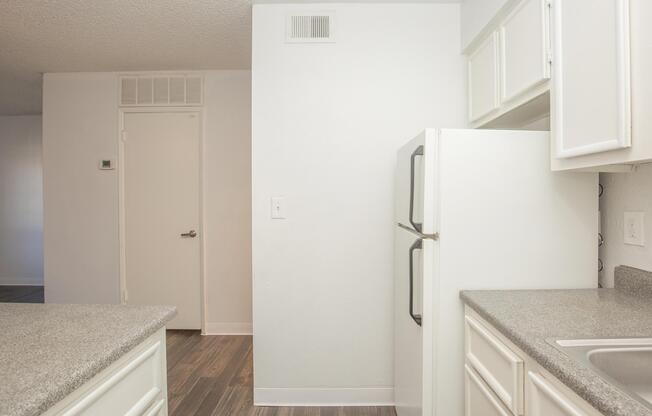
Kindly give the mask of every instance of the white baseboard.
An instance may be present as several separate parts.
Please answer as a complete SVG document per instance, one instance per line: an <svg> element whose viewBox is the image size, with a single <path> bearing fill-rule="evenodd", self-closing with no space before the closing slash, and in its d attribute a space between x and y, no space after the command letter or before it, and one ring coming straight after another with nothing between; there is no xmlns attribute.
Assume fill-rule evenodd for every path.
<svg viewBox="0 0 652 416"><path fill-rule="evenodd" d="M258 406L394 406L394 389L391 387L372 387L370 388L254 388L254 404Z"/></svg>
<svg viewBox="0 0 652 416"><path fill-rule="evenodd" d="M202 335L252 335L253 331L252 323L237 323L221 322L215 323L207 322Z"/></svg>
<svg viewBox="0 0 652 416"><path fill-rule="evenodd" d="M0 285L15 286L22 286L20 285L29 286L43 286L43 278L33 277L28 278L22 277L0 277Z"/></svg>

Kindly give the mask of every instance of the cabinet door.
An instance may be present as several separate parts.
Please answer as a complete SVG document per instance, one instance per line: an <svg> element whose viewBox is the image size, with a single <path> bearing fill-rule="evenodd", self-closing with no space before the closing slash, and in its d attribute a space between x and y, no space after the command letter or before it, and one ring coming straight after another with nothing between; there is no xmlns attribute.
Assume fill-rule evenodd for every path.
<svg viewBox="0 0 652 416"><path fill-rule="evenodd" d="M465 319L465 347L466 357L471 366L476 370L491 389L514 414L519 415L523 414L523 360L515 354L478 321L472 317L467 315Z"/></svg>
<svg viewBox="0 0 652 416"><path fill-rule="evenodd" d="M498 88L499 79L498 78L498 33L494 32L470 55L468 61L469 93L469 117L471 122L476 121L498 109L499 105Z"/></svg>
<svg viewBox="0 0 652 416"><path fill-rule="evenodd" d="M505 19L500 28L501 46L500 50L501 62L501 102L506 103L518 98L532 89L546 82L550 77L549 50L549 16L547 4L547 0L523 0L511 14Z"/></svg>
<svg viewBox="0 0 652 416"><path fill-rule="evenodd" d="M528 396L527 400L528 416L591 416L581 409L580 406L564 395L550 383L538 373L532 372L528 372L527 382Z"/></svg>
<svg viewBox="0 0 652 416"><path fill-rule="evenodd" d="M629 31L629 0L552 0L553 28L553 59L551 124L556 158L565 158L630 147L631 143Z"/></svg>
<svg viewBox="0 0 652 416"><path fill-rule="evenodd" d="M481 378L471 367L465 364L465 416L512 416L510 412L506 409Z"/></svg>

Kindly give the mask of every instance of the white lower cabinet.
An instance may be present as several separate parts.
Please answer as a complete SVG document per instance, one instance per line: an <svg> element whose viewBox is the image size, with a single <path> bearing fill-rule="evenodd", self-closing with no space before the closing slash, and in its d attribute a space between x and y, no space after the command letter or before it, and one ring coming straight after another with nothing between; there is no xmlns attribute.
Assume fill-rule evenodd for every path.
<svg viewBox="0 0 652 416"><path fill-rule="evenodd" d="M466 360L514 415L523 415L523 360L489 331L476 319L470 316L465 316L465 336Z"/></svg>
<svg viewBox="0 0 652 416"><path fill-rule="evenodd" d="M484 416L511 416L510 411L505 407L497 396L493 393L489 387L475 371L469 365L465 365L465 416L483 415Z"/></svg>
<svg viewBox="0 0 652 416"><path fill-rule="evenodd" d="M535 372L528 372L527 381L527 389L529 397L528 404L528 416L589 416L589 414L580 409L578 405L570 398L563 394L539 373Z"/></svg>
<svg viewBox="0 0 652 416"><path fill-rule="evenodd" d="M465 416L601 416L602 414L573 392L507 339L470 308L466 306L465 327Z"/></svg>
<svg viewBox="0 0 652 416"><path fill-rule="evenodd" d="M45 416L167 416L167 390L165 329L163 328L151 336L106 369L101 372L43 414Z"/></svg>

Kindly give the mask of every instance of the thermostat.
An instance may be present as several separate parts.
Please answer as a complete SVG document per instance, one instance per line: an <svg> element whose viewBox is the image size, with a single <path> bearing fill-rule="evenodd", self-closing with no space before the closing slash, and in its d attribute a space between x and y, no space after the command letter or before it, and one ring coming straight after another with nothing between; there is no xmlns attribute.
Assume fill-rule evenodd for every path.
<svg viewBox="0 0 652 416"><path fill-rule="evenodd" d="M99 164L99 169L102 170L113 170L114 168L114 164L113 160L109 159L103 159L105 160L101 160Z"/></svg>

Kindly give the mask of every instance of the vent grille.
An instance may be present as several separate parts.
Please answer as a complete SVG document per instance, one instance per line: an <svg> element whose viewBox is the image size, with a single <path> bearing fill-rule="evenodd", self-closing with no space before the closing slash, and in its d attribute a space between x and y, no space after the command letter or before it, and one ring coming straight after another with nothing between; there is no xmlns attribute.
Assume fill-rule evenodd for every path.
<svg viewBox="0 0 652 416"><path fill-rule="evenodd" d="M120 84L120 106L193 106L202 104L202 78L198 76L175 75L165 76L137 75L139 76L122 76Z"/></svg>
<svg viewBox="0 0 652 416"><path fill-rule="evenodd" d="M293 43L316 43L335 42L334 31L334 12L322 12L318 13L300 14L294 13L287 16L286 41Z"/></svg>
<svg viewBox="0 0 652 416"><path fill-rule="evenodd" d="M122 78L121 83L121 105L133 105L137 104L137 78Z"/></svg>

